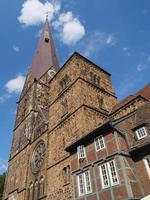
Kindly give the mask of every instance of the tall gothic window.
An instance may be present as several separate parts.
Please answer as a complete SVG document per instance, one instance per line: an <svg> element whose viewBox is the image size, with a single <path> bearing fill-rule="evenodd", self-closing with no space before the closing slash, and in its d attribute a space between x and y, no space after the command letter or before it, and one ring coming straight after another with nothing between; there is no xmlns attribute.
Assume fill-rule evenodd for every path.
<svg viewBox="0 0 150 200"><path fill-rule="evenodd" d="M34 200L38 200L39 194L39 186L38 188L39 185L37 180L36 179L34 186Z"/></svg>
<svg viewBox="0 0 150 200"><path fill-rule="evenodd" d="M43 175L40 179L39 184L39 195L40 197L44 196L44 181L45 183Z"/></svg>
<svg viewBox="0 0 150 200"><path fill-rule="evenodd" d="M33 200L33 183L31 183L28 190L28 200Z"/></svg>

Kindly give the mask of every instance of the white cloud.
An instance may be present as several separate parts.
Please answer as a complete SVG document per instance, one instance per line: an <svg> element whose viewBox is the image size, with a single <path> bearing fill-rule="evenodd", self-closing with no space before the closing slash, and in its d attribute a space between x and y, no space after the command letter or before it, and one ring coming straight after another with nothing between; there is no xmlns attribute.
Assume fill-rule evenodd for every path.
<svg viewBox="0 0 150 200"><path fill-rule="evenodd" d="M140 72L146 69L148 67L144 64L138 64L137 69L138 72Z"/></svg>
<svg viewBox="0 0 150 200"><path fill-rule="evenodd" d="M8 166L6 165L8 164L0 164L0 171L3 170L1 171L6 171Z"/></svg>
<svg viewBox="0 0 150 200"><path fill-rule="evenodd" d="M16 78L9 80L5 85L5 87L8 93L20 93L21 92L24 85L25 79L25 77L23 75L19 74Z"/></svg>
<svg viewBox="0 0 150 200"><path fill-rule="evenodd" d="M127 51L128 49L128 47L123 47L123 51Z"/></svg>
<svg viewBox="0 0 150 200"><path fill-rule="evenodd" d="M85 29L83 25L81 23L78 18L74 17L72 12L66 12L68 13L64 13L60 14L60 15L57 21L56 20L53 24L55 28L59 33L59 37L63 43L69 45L73 45L75 44L84 37L85 33Z"/></svg>
<svg viewBox="0 0 150 200"><path fill-rule="evenodd" d="M122 49L125 53L127 57L128 55L128 57L132 55L130 51L130 48L128 47L123 47Z"/></svg>
<svg viewBox="0 0 150 200"><path fill-rule="evenodd" d="M150 62L150 56L148 56L147 61Z"/></svg>
<svg viewBox="0 0 150 200"><path fill-rule="evenodd" d="M126 55L128 56L130 56L133 55L129 52L128 51Z"/></svg>
<svg viewBox="0 0 150 200"><path fill-rule="evenodd" d="M116 84L116 93L120 100L126 97L130 94L134 94L136 92L136 88L142 83L144 76L144 74L143 73L139 73L135 70L130 69L129 72L122 74L122 78L117 80L119 81ZM117 74L116 80L119 76Z"/></svg>
<svg viewBox="0 0 150 200"><path fill-rule="evenodd" d="M11 97L10 94L5 94L1 96L0 97L0 104L5 102L6 101Z"/></svg>
<svg viewBox="0 0 150 200"><path fill-rule="evenodd" d="M60 39L63 43L69 45L73 45L77 43L78 41L82 39L85 34L85 29L84 27L77 17L74 17L72 12L61 13L59 12L61 8L61 0L54 0L50 2L47 0L44 2L39 1L41 0L26 0L22 5L20 16L18 18L19 22L25 26L35 26L44 23L46 17L46 13L49 13L49 21L56 19L55 20L55 22L53 22L54 27L57 31ZM36 38L39 34L37 32Z"/></svg>
<svg viewBox="0 0 150 200"><path fill-rule="evenodd" d="M116 40L115 42L114 38L112 34L109 34L106 38L106 44L111 45L112 46L116 44Z"/></svg>
<svg viewBox="0 0 150 200"><path fill-rule="evenodd" d="M6 171L8 167L8 163L6 161L2 160L0 160L0 173L2 173Z"/></svg>
<svg viewBox="0 0 150 200"><path fill-rule="evenodd" d="M85 41L84 42L84 48L83 52L84 56L89 56L96 53L97 52L99 52L99 50L107 47L114 46L116 44L116 40L114 36L112 35L114 34L110 34L103 32L96 32L91 35L92 36L87 37Z"/></svg>
<svg viewBox="0 0 150 200"><path fill-rule="evenodd" d="M18 18L19 22L24 25L27 26L32 26L39 25L39 24L44 22L45 21L46 13L49 13L49 22L54 16L54 14L58 13L58 12L60 9L60 3L57 1L56 0L53 4L48 1L47 1L44 3L43 3L39 0L27 0L23 3L20 16Z"/></svg>
<svg viewBox="0 0 150 200"><path fill-rule="evenodd" d="M40 31L39 29L35 35L36 38L39 38L40 37L42 33L42 29L40 29Z"/></svg>
<svg viewBox="0 0 150 200"><path fill-rule="evenodd" d="M147 14L148 12L147 8L146 10L145 8L142 12L143 14Z"/></svg>
<svg viewBox="0 0 150 200"><path fill-rule="evenodd" d="M13 45L13 49L15 52L19 52L20 50L20 48L18 46L14 45Z"/></svg>

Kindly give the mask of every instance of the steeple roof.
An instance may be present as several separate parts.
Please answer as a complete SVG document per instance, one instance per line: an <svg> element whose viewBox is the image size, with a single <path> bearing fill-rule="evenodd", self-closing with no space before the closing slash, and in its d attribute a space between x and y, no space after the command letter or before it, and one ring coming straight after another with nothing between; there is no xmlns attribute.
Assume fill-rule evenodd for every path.
<svg viewBox="0 0 150 200"><path fill-rule="evenodd" d="M38 79L49 69L53 67L53 70L58 71L59 68L58 63L55 47L52 36L49 25L48 19L46 19L39 43L39 44L34 57L31 69L31 73L33 77L34 78Z"/></svg>

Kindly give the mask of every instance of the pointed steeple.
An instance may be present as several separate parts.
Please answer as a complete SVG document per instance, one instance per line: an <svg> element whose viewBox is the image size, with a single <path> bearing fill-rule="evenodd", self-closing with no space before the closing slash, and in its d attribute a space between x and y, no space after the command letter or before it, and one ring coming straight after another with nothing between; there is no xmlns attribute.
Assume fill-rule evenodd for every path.
<svg viewBox="0 0 150 200"><path fill-rule="evenodd" d="M48 18L47 16L44 26L39 43L35 56L33 60L32 67L31 66L31 71L33 78L39 79L48 69L53 68L53 70L58 71L59 68L58 63L55 47L52 36L49 26Z"/></svg>

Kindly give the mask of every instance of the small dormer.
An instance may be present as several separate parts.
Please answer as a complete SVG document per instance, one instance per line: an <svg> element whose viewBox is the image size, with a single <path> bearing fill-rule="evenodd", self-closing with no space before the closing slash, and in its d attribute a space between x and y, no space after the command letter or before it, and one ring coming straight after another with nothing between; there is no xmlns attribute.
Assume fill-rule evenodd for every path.
<svg viewBox="0 0 150 200"><path fill-rule="evenodd" d="M148 135L148 130L146 126L144 125L140 127L135 130L135 132L137 140L140 140L148 136L149 134Z"/></svg>

